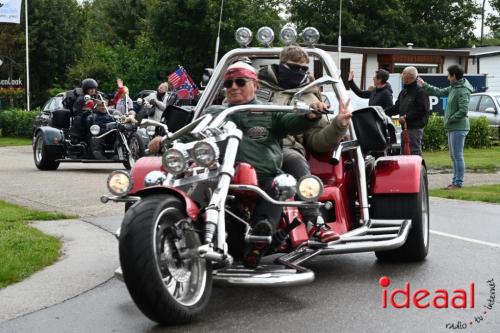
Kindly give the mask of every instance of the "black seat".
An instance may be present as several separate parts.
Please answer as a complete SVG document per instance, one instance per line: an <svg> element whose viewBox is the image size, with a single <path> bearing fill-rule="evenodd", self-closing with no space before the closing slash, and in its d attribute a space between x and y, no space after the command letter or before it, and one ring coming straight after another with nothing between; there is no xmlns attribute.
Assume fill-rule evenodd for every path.
<svg viewBox="0 0 500 333"><path fill-rule="evenodd" d="M364 155L372 154L373 155L382 155L389 148L391 144L396 143L396 135L395 128L390 119L384 112L382 108L377 106L372 106L356 110L352 112L352 121L357 138Z"/></svg>
<svg viewBox="0 0 500 333"><path fill-rule="evenodd" d="M181 107L172 105L168 105L164 113L165 121L167 125L170 132L175 132L186 125L190 123L192 119L194 114L193 107Z"/></svg>
<svg viewBox="0 0 500 333"><path fill-rule="evenodd" d="M51 123L52 121L52 126L61 129L66 129L70 127L70 111L67 109L57 109L52 112L52 116Z"/></svg>

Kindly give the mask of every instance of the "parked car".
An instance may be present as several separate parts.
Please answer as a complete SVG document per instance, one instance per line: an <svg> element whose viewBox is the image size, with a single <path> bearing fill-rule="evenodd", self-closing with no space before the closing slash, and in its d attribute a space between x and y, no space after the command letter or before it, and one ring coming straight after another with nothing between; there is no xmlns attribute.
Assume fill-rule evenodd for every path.
<svg viewBox="0 0 500 333"><path fill-rule="evenodd" d="M484 92L482 93L476 93L472 94L469 104L468 113L469 118L477 118L483 116L487 118L491 127L500 128L500 92Z"/></svg>

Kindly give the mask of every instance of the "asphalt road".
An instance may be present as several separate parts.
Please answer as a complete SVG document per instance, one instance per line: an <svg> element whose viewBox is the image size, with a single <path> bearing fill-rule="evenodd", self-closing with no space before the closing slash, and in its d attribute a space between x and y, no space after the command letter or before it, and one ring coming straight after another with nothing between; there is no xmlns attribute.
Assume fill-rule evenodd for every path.
<svg viewBox="0 0 500 333"><path fill-rule="evenodd" d="M99 200L101 195L108 192L106 185L106 179L113 170L124 169L123 163L95 164L72 163L61 163L57 171L41 171L36 168L33 159L33 153L30 146L23 147L0 148L0 199L43 210L57 210L65 213L76 214L81 217L117 215L123 212L123 205L113 204L103 205Z"/></svg>
<svg viewBox="0 0 500 333"><path fill-rule="evenodd" d="M316 273L316 280L311 284L299 287L271 289L257 288L215 288L207 310L192 324L178 327L161 327L144 317L132 302L124 284L114 278L79 296L56 305L0 324L0 332L208 332L303 332L307 331L326 332L443 332L447 331L500 332L500 296L496 297L491 309L484 308L493 294L487 281L493 279L498 294L500 279L500 206L432 198L431 203L431 225L430 252L426 261L415 264L384 264L377 262L373 253L341 255L316 258L305 265ZM28 151L17 152L11 149L1 149L2 160L0 167L1 198L43 206L45 202L64 212L68 207L87 221L111 232L118 226L120 218L98 218L94 216L118 215L123 207L116 205L107 207L98 203L97 197L105 191L104 181L111 168L100 166L89 169L81 165L62 165L61 170L54 172L40 172L27 162ZM475 308L455 309L451 307L418 309L413 305L404 309L382 308L382 289L378 283L381 276L388 276L392 282L388 289L389 293L396 288L402 288L409 281L411 291L425 287L434 296L436 289L446 289L451 296L456 289L464 289L470 302L470 284L474 283ZM77 180L82 189L72 189L69 185ZM78 193L80 201L73 201L70 193ZM449 329L446 324L459 326L463 329ZM58 201L54 201L54 191L58 191ZM17 181L18 186L10 188Z"/></svg>

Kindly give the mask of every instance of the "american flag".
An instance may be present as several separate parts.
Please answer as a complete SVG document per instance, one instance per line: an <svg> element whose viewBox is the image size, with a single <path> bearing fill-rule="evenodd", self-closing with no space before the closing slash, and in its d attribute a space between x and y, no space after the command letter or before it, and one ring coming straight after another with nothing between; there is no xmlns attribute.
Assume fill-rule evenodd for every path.
<svg viewBox="0 0 500 333"><path fill-rule="evenodd" d="M198 89L193 81L189 75L182 66L179 66L177 70L172 73L168 76L168 79L173 85L176 93L180 99L186 99L191 100L195 98L199 93Z"/></svg>

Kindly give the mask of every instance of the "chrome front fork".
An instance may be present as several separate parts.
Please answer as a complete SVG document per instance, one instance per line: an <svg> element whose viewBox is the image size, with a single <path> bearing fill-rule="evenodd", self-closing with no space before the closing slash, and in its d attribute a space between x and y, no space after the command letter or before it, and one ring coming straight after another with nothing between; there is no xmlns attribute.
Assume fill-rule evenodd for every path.
<svg viewBox="0 0 500 333"><path fill-rule="evenodd" d="M220 170L220 178L216 190L215 190L208 206L206 210L205 227L204 244L211 244L213 241L213 237L217 232L217 239L216 248L223 251L223 256L227 255L228 249L227 250L225 223L225 204L230 184L235 172L234 166L239 145L243 133L237 129L232 129L228 139L223 163Z"/></svg>

